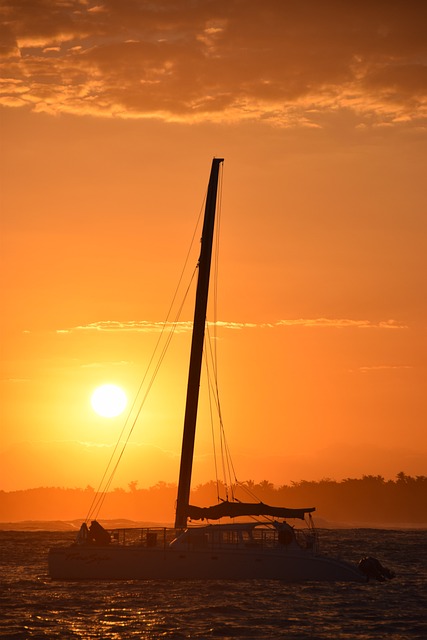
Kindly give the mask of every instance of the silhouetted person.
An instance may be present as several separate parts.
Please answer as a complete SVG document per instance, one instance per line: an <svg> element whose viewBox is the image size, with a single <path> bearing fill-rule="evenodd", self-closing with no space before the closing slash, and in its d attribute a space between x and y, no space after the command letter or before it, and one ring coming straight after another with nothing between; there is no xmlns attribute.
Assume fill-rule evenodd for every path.
<svg viewBox="0 0 427 640"><path fill-rule="evenodd" d="M81 526L76 540L77 544L87 544L90 540L90 534L87 526L85 522L81 525Z"/></svg>
<svg viewBox="0 0 427 640"><path fill-rule="evenodd" d="M90 527L89 526L90 537L93 542L98 545L108 545L110 542L110 534L96 521L92 521Z"/></svg>

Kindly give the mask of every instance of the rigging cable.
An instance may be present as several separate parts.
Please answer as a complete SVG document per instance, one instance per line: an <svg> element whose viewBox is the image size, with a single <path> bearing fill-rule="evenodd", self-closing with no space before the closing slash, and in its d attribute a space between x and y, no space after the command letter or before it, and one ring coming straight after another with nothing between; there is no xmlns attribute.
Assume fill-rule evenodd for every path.
<svg viewBox="0 0 427 640"><path fill-rule="evenodd" d="M197 268L193 272L192 276L176 318L167 337L165 346L163 348L142 400L126 439L116 461L109 478L103 490L99 495L99 497L92 509L95 513L95 517L98 515L106 496L123 455L140 414L147 399L149 393L157 375L178 324L178 319L180 315L196 272ZM117 449L117 444L115 450Z"/></svg>
<svg viewBox="0 0 427 640"><path fill-rule="evenodd" d="M228 444L227 443L221 409L218 379L217 329L219 325L218 318L218 308L219 254L220 240L222 191L223 183L223 172L222 170L219 188L220 196L218 206L215 239L214 264L213 291L213 322L206 324L205 358L208 382L208 392L211 420L211 426L214 456L214 462L216 478L217 494L218 503L220 500L220 481L218 471L218 467L215 436L212 411L212 397L213 395L219 422L219 436L223 481L225 492L226 500L228 500L230 491L232 499L234 499L234 486L238 483ZM213 375L210 375L209 358L212 363ZM213 327L213 338L211 338L210 332L210 323Z"/></svg>
<svg viewBox="0 0 427 640"><path fill-rule="evenodd" d="M134 410L151 367L167 326L169 322L169 318L178 295L189 260L192 249L195 242L196 234L199 227L206 199L207 192L205 192L205 197L199 212L182 270L177 285L158 339L147 367L121 431L103 475L96 491L87 515L85 522L94 517L94 513L97 516L103 503L125 449L147 397L169 345L178 323L179 318L197 269L197 265L192 274L183 299L177 313L165 345L163 349L155 370L136 415L117 461L113 468L108 481L104 484L108 471L111 467L120 443L125 432L131 416Z"/></svg>

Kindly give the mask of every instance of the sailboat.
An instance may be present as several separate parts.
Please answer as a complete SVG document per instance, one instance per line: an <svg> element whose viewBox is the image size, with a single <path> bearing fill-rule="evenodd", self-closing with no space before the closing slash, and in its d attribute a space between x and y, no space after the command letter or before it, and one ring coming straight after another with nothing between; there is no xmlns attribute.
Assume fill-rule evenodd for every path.
<svg viewBox="0 0 427 640"><path fill-rule="evenodd" d="M116 579L204 579L273 579L289 582L318 581L345 581L366 582L371 575L381 579L391 577L375 558L365 558L358 565L320 553L317 534L311 517L314 507L295 509L267 505L261 502L244 502L225 500L213 506L199 507L190 504L190 492L204 340L220 167L223 162L223 158L213 158L206 199L198 273L179 476L175 526L168 528L160 527L132 528L107 531L95 519L89 527L84 522L74 544L53 546L48 552L49 575L55 580ZM305 534L290 523L297 519L304 520L308 518L309 528ZM208 524L194 525L194 521L207 521ZM224 518L226 523L210 524Z"/></svg>

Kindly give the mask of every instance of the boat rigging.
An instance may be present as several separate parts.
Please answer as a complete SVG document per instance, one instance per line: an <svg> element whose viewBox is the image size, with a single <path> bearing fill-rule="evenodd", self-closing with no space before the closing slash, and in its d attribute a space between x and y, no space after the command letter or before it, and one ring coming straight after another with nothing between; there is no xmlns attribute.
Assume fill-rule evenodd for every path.
<svg viewBox="0 0 427 640"><path fill-rule="evenodd" d="M393 577L376 559L368 558L359 565L321 554L318 547L318 539L310 518L315 507L293 509L266 505L260 502L245 503L226 499L214 506L202 507L191 506L189 502L205 331L219 176L223 158L214 158L212 162L205 207L200 255L189 368L175 524L173 528L135 528L107 531L94 519L89 528L84 521L75 544L51 547L48 557L50 576L55 579L274 579L290 582L313 581L347 581L366 582L369 577ZM289 519L305 519L307 515L310 527L305 535L288 523ZM222 524L209 524L187 527L188 520L230 520ZM124 446L115 465L110 461L114 471L123 454ZM134 421L126 438L125 446L134 427ZM98 512L102 502L101 497L95 506ZM264 520L246 520L257 517ZM245 522L235 520L246 517Z"/></svg>

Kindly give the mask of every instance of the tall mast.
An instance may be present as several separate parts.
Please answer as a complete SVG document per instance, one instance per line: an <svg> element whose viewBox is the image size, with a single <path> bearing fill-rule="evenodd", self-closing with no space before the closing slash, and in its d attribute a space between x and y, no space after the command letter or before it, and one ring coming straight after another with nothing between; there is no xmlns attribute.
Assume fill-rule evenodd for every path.
<svg viewBox="0 0 427 640"><path fill-rule="evenodd" d="M189 502L198 403L204 340L210 273L218 184L219 168L224 159L218 158L213 158L206 200L200 255L193 328L187 391L186 408L185 412L177 502L175 528L185 528L187 524L187 509Z"/></svg>

